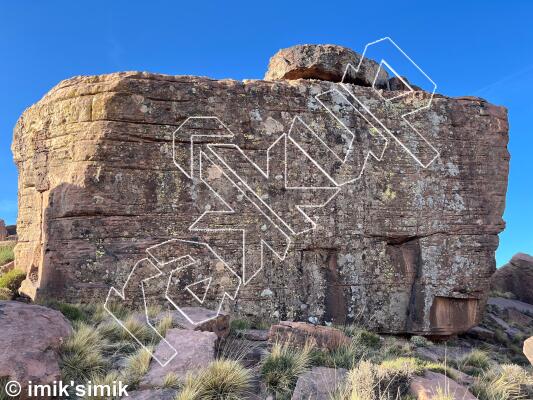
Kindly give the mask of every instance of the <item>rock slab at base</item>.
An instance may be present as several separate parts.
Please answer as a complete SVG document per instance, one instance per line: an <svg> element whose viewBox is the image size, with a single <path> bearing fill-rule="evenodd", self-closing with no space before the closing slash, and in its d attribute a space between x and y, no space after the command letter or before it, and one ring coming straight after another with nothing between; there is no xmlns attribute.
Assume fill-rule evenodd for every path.
<svg viewBox="0 0 533 400"><path fill-rule="evenodd" d="M193 374L205 367L215 359L215 347L217 340L217 336L212 332L208 332L180 329L170 329L165 338L172 347L177 350L177 355L164 367L154 360L152 360L148 371L141 381L139 387L143 389L147 388L162 387L163 382L166 375L171 372L181 379L185 378L187 374ZM170 349L162 340L155 351L154 356L161 360L168 359Z"/></svg>
<svg viewBox="0 0 533 400"><path fill-rule="evenodd" d="M177 391L173 389L147 389L145 390L141 390L129 392L129 396L127 398L130 400L174 400Z"/></svg>
<svg viewBox="0 0 533 400"><path fill-rule="evenodd" d="M20 383L25 388L30 380L34 383L48 384L60 379L59 357L58 352L61 344L72 332L72 328L69 322L60 312L41 306L12 301L0 301L0 378L7 377Z"/></svg>
<svg viewBox="0 0 533 400"><path fill-rule="evenodd" d="M340 388L347 374L347 369L339 368L314 367L309 371L300 376L297 381L291 400L327 400L331 399L336 390Z"/></svg>
<svg viewBox="0 0 533 400"><path fill-rule="evenodd" d="M309 340L319 348L333 350L343 345L347 345L351 342L350 338L341 331L335 328L310 324L301 322L282 321L278 324L272 325L269 332L269 340L274 342L279 341L283 342L288 341L298 346L303 346Z"/></svg>
<svg viewBox="0 0 533 400"><path fill-rule="evenodd" d="M475 396L470 393L468 389L458 384L453 380L448 378L443 374L426 371L425 376L416 376L411 380L409 391L417 400L432 400L439 392L440 389L443 394L448 394L452 400L478 400Z"/></svg>

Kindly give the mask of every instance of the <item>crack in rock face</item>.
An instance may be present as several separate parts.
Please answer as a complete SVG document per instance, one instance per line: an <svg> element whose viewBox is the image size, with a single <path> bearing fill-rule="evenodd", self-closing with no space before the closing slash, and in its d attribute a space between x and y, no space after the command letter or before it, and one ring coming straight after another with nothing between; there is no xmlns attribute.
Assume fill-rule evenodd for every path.
<svg viewBox="0 0 533 400"><path fill-rule="evenodd" d="M146 273L154 273L148 261L168 274L179 265L186 269L173 276L176 287L172 297L183 306L194 306L199 298L207 308L215 309L225 286L237 287L232 271L243 280L242 229L246 230L246 262L254 276L239 289L236 301L224 301L222 310L261 321L284 319L342 323L357 322L381 332L447 336L477 325L495 267L494 254L502 228L509 160L507 110L475 97L451 98L418 90L406 91L405 80L378 74L376 89L371 86L380 65L366 58L358 75L342 78L347 64L358 65L362 55L335 45L303 45L281 50L271 58L265 80L238 81L132 72L70 78L60 83L23 114L16 125L12 149L19 172L19 212L15 266L31 274L21 290L34 299L48 297L76 303L103 301L111 287L122 288L135 265L143 259ZM194 262L176 265L176 256L161 267L145 250L171 239L208 244L225 263L201 263L200 249ZM425 160L435 157L419 135L409 135L403 114L432 99L430 108L411 115L409 121L440 154L424 169L405 148ZM175 133L190 116L214 116L224 125L202 124L187 126L201 138L191 151L191 140ZM389 130L376 130L358 112L354 97L366 103ZM142 303L141 281L149 276L140 274L130 281L125 301L132 305ZM375 92L407 94L391 103L377 97ZM166 282L149 287L163 302ZM231 282L208 281L213 273L230 276ZM285 257L261 249L264 241ZM320 205L304 209L307 219L296 206L303 204ZM195 288L196 301L183 287ZM212 136L229 131L234 135ZM192 166L180 171L177 165Z"/></svg>

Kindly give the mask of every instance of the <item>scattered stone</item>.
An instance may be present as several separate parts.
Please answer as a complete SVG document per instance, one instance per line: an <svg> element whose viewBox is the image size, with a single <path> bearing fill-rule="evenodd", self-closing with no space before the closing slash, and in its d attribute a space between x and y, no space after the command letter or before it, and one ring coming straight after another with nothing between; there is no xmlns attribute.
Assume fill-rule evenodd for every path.
<svg viewBox="0 0 533 400"><path fill-rule="evenodd" d="M23 385L23 393L28 391L24 387L30 382L42 384L50 384L60 379L59 357L58 352L62 343L72 332L72 328L69 322L60 312L41 306L12 301L0 301L0 378L7 377L17 381Z"/></svg>
<svg viewBox="0 0 533 400"><path fill-rule="evenodd" d="M509 292L513 293L516 299L533 305L533 257L527 254L519 253L512 257L511 261L496 271L491 278L491 289L500 292Z"/></svg>
<svg viewBox="0 0 533 400"><path fill-rule="evenodd" d="M7 239L8 235L8 231L7 231L5 223L3 219L0 219L0 241L3 241Z"/></svg>
<svg viewBox="0 0 533 400"><path fill-rule="evenodd" d="M530 338L524 341L523 348L523 352L526 357L530 362L533 366L533 337L530 337Z"/></svg>
<svg viewBox="0 0 533 400"><path fill-rule="evenodd" d="M522 313L529 315L533 315L533 304L526 303L518 300L514 300L497 297L490 297L487 302L488 305L494 306L501 310L514 309Z"/></svg>
<svg viewBox="0 0 533 400"><path fill-rule="evenodd" d="M349 48L335 45L299 45L279 50L270 60L267 73L266 72L264 80L280 80L313 79L335 82L341 82L348 66L352 66L347 72L346 83L354 83L364 86L371 86L379 70L379 76L376 83L376 87L386 87L388 75L385 70L379 68L379 64L372 60L365 58L361 66L361 70L356 75L355 71L359 64L362 57Z"/></svg>
<svg viewBox="0 0 533 400"><path fill-rule="evenodd" d="M332 350L342 345L346 345L351 342L350 338L341 331L335 328L323 326L313 325L308 323L300 322L282 321L278 324L272 325L269 332L269 341L289 341L295 345L302 346L310 339L317 347Z"/></svg>
<svg viewBox="0 0 533 400"><path fill-rule="evenodd" d="M151 400L155 399L160 400L172 400L175 398L177 391L173 389L148 389L144 390L129 392L127 398L131 400Z"/></svg>
<svg viewBox="0 0 533 400"><path fill-rule="evenodd" d="M188 373L193 374L205 367L215 359L215 345L218 337L212 332L206 332L175 328L168 331L165 339L178 353L168 364L163 367L158 362L152 359L148 373L143 378L139 386L141 389L148 388L161 387L165 377L170 371L176 374L179 378L184 379ZM160 360L168 360L174 350L163 341L161 341L155 350L154 357Z"/></svg>
<svg viewBox="0 0 533 400"><path fill-rule="evenodd" d="M211 310L201 307L184 307L180 308L194 321L208 320L197 324L192 323L184 317L182 313L176 310L165 312L160 316L160 318L171 313L173 320L173 324L183 329L201 331L213 332L220 338L227 337L230 331L230 317L228 314L221 312L217 315L217 313Z"/></svg>
<svg viewBox="0 0 533 400"><path fill-rule="evenodd" d="M465 333L466 336L476 339L481 340L487 340L491 341L494 340L495 336L494 332L490 330L480 326L475 326L477 327L472 328Z"/></svg>
<svg viewBox="0 0 533 400"><path fill-rule="evenodd" d="M409 390L411 395L415 396L416 399L421 400L431 400L438 394L439 390L443 391L449 395L452 400L478 400L475 396L470 393L468 389L442 374L429 371L426 371L425 376L414 376L410 384Z"/></svg>
<svg viewBox="0 0 533 400"><path fill-rule="evenodd" d="M347 374L347 369L339 368L314 367L309 371L300 376L297 381L291 400L329 400L342 384Z"/></svg>
<svg viewBox="0 0 533 400"><path fill-rule="evenodd" d="M246 329L244 330L240 330L238 331L238 335L243 338L252 341L267 341L269 336L269 330L250 329Z"/></svg>

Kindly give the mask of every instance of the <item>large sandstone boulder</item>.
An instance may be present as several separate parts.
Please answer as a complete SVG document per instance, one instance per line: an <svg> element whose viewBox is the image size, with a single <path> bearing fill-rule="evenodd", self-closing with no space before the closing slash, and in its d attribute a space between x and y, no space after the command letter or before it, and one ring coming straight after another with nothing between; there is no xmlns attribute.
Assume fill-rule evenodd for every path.
<svg viewBox="0 0 533 400"><path fill-rule="evenodd" d="M26 388L29 382L45 384L50 384L60 379L59 357L58 352L61 344L72 332L71 325L60 312L41 306L12 301L0 301L0 378L6 377L19 382L23 388L22 394L27 392Z"/></svg>
<svg viewBox="0 0 533 400"><path fill-rule="evenodd" d="M344 85L337 83L339 70L333 61L319 64L337 76L316 75L314 80L237 81L131 72L67 79L22 115L16 127L12 149L19 171L19 210L16 266L29 273L21 291L34 298L49 296L78 303L106 298L111 286L121 289L133 270L155 274L157 264L163 272L153 293L161 294L180 257L156 258L150 248L176 238L196 255L210 248L226 262L192 263L180 270L179 285L194 285L200 295L182 292L175 298L178 306L199 305L217 310L222 293L239 294L234 302L224 295L223 310L267 321L284 319L362 323L377 331L445 335L467 330L479 322L495 265L494 254L501 230L508 171L508 127L506 110L474 97L451 98L416 90L388 104L359 76ZM375 117L387 125L387 132L370 125L355 104L354 97L371 106ZM141 302L140 275L129 280L124 301ZM430 108L410 115L411 123L422 136L409 128L402 115L432 100ZM242 257L243 228L246 232L246 257ZM213 272L221 276L217 283L207 284ZM236 277L245 278L239 287ZM242 271L244 258L248 274ZM339 65L347 61L341 54Z"/></svg>
<svg viewBox="0 0 533 400"><path fill-rule="evenodd" d="M491 289L502 292L509 292L515 295L516 299L533 305L533 257L527 254L519 253L512 257L511 261L496 271L491 279Z"/></svg>

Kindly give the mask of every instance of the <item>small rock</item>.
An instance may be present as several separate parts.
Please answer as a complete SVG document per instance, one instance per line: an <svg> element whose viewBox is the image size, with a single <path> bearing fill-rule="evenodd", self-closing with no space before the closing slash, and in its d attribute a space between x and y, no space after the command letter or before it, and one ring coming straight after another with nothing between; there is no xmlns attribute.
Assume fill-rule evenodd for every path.
<svg viewBox="0 0 533 400"><path fill-rule="evenodd" d="M0 274L3 274L8 272L14 269L15 264L14 261L12 261L8 263L1 266L0 267Z"/></svg>
<svg viewBox="0 0 533 400"><path fill-rule="evenodd" d="M177 391L173 389L148 389L146 390L141 390L130 392L128 394L128 399L133 400L151 400L155 399L160 400L174 400Z"/></svg>
<svg viewBox="0 0 533 400"><path fill-rule="evenodd" d="M329 400L335 392L342 384L347 374L347 370L341 368L335 369L336 368L315 367L299 377L291 399L294 400Z"/></svg>
<svg viewBox="0 0 533 400"><path fill-rule="evenodd" d="M24 385L22 393L28 392L25 388L29 381L41 384L50 384L60 379L59 358L58 353L61 343L73 332L70 323L60 312L41 306L12 301L0 301L0 377L8 377Z"/></svg>
<svg viewBox="0 0 533 400"><path fill-rule="evenodd" d="M424 376L415 376L412 380L409 388L410 394L419 400L430 400L434 398L441 389L445 393L449 394L450 398L454 400L477 400L477 398L468 391L468 389L460 385L451 379L442 374L428 371L427 370Z"/></svg>
<svg viewBox="0 0 533 400"><path fill-rule="evenodd" d="M465 333L465 335L475 339L482 340L494 340L495 336L494 332L488 329L478 326L472 328Z"/></svg>
<svg viewBox="0 0 533 400"><path fill-rule="evenodd" d="M533 336L524 341L523 348L523 352L526 357L530 362L533 366Z"/></svg>
<svg viewBox="0 0 533 400"><path fill-rule="evenodd" d="M148 388L161 387L165 377L171 371L183 380L188 373L194 373L205 367L214 360L217 337L213 332L207 332L182 329L170 329L165 338L172 347L178 351L177 355L164 367L160 365L157 361L152 360L149 370L142 380L139 386L141 389ZM173 352L171 348L163 341L161 341L155 351L154 355L157 359L164 360L168 360Z"/></svg>
<svg viewBox="0 0 533 400"><path fill-rule="evenodd" d="M325 348L332 350L340 346L349 344L351 341L343 332L335 328L323 326L314 325L302 322L283 321L278 324L271 326L269 333L269 340L274 341L278 340L285 341L290 341L296 345L303 346L307 340L312 339L318 348Z"/></svg>
<svg viewBox="0 0 533 400"><path fill-rule="evenodd" d="M298 45L280 50L270 59L267 74L266 72L264 80L280 80L313 79L335 82L341 82L346 71L345 83L353 83L364 86L371 86L379 70L379 76L375 86L386 87L388 75L385 70L379 68L379 64L372 60L365 58L362 63L359 71L355 73L362 57L349 48L335 45ZM347 69L349 64L353 67Z"/></svg>
<svg viewBox="0 0 533 400"><path fill-rule="evenodd" d="M271 290L267 288L268 289L264 289L261 293L261 297L271 297L273 294L272 290Z"/></svg>
<svg viewBox="0 0 533 400"><path fill-rule="evenodd" d="M230 331L230 318L228 314L222 313L216 314L216 312L202 307L182 307L183 312L194 321L200 321L210 319L205 322L193 324L185 318L181 312L177 311L171 311L170 313L173 319L173 324L183 329L198 331L214 332L219 338L227 337ZM158 317L161 318L169 313L165 312Z"/></svg>
<svg viewBox="0 0 533 400"><path fill-rule="evenodd" d="M267 330L251 329L247 329L243 330L239 330L238 332L240 337L252 341L267 341L268 339L269 331Z"/></svg>

